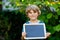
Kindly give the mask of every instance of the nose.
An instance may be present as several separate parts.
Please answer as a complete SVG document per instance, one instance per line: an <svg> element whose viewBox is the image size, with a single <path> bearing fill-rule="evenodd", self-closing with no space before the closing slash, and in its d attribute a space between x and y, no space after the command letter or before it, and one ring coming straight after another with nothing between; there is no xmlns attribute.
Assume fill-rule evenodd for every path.
<svg viewBox="0 0 60 40"><path fill-rule="evenodd" d="M31 12L32 15L34 15L34 12Z"/></svg>

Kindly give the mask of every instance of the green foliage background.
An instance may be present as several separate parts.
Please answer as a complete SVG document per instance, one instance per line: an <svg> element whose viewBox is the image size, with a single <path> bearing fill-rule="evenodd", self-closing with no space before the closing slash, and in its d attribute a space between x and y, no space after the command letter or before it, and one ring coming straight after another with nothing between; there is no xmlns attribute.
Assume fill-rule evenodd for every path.
<svg viewBox="0 0 60 40"><path fill-rule="evenodd" d="M17 37L20 37L21 35L19 36L19 35L17 35L18 34L20 33L21 34L21 30L22 30L22 24L27 21L27 17L25 16L25 8L29 5L34 4L37 5L40 9L41 10L41 14L38 19L44 21L46 25L46 28L48 32L50 32L51 34L50 37L48 38L48 40L60 40L60 1L56 2L55 1L51 1L51 0L48 1L48 0L42 1L42 0L7 0L11 2L12 7L16 8L17 7L20 8L19 10L9 11L8 9L7 11L0 11L0 35L3 35L3 37L5 40L18 40L18 38L16 38L16 35ZM6 8L9 8L9 6L6 6ZM0 4L4 4L3 2L2 3L0 2ZM17 26L18 28L16 28ZM15 31L12 30L15 30ZM14 26L14 25L16 25ZM11 29L13 29L11 30ZM16 29L15 28L16 28ZM17 29L18 29L18 30ZM17 30L17 31L16 30ZM11 32L12 31L12 32ZM16 32L15 31L16 31ZM14 32L14 33L13 33ZM11 34L12 33L12 34ZM12 37L12 38L11 38Z"/></svg>

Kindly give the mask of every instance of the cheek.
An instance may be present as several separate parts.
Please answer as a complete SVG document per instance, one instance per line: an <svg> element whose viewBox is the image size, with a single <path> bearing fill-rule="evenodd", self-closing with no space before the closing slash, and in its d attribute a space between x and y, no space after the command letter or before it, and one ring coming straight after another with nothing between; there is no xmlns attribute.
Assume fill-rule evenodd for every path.
<svg viewBox="0 0 60 40"><path fill-rule="evenodd" d="M30 19L31 15L30 14L27 15Z"/></svg>
<svg viewBox="0 0 60 40"><path fill-rule="evenodd" d="M36 17L40 16L38 15L40 14L35 14Z"/></svg>
<svg viewBox="0 0 60 40"><path fill-rule="evenodd" d="M35 14L28 14L28 16L29 18L34 17L36 18L40 15L37 13L33 13Z"/></svg>

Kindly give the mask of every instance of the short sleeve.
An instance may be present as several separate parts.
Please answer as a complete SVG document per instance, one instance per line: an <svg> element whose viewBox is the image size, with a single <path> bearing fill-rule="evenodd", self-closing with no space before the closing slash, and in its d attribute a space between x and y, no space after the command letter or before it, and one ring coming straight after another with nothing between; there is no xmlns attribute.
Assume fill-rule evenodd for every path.
<svg viewBox="0 0 60 40"><path fill-rule="evenodd" d="M23 25L22 32L24 32L24 27ZM29 22L27 22L22 25L26 24L29 24Z"/></svg>
<svg viewBox="0 0 60 40"><path fill-rule="evenodd" d="M38 22L41 23L46 24L42 21ZM45 26L46 28L46 25ZM47 33L47 30L46 31Z"/></svg>
<svg viewBox="0 0 60 40"><path fill-rule="evenodd" d="M23 25L22 32L24 32L24 26ZM24 25L24 24L23 24Z"/></svg>

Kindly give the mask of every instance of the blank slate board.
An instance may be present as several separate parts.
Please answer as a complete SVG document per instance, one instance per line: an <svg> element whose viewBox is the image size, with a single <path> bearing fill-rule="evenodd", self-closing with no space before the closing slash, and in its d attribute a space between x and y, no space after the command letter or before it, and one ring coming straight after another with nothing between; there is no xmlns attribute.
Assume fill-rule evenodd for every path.
<svg viewBox="0 0 60 40"><path fill-rule="evenodd" d="M23 38L27 39L45 39L46 37L46 31L45 24L43 23L39 23L41 24L24 24L24 32L26 32L26 37Z"/></svg>

